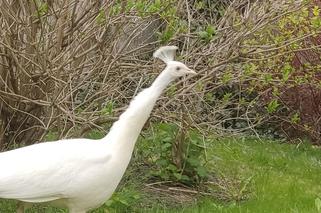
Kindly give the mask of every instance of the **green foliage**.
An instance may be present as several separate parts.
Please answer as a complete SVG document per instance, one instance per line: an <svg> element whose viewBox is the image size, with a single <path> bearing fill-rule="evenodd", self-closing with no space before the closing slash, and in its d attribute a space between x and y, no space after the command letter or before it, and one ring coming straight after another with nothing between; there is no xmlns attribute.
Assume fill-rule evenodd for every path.
<svg viewBox="0 0 321 213"><path fill-rule="evenodd" d="M320 83L320 76L318 71L320 66L315 58L319 53L318 45L320 45L319 37L321 28L321 24L320 9L314 1L308 1L297 10L284 14L255 32L254 34L242 41L243 49L255 50L258 46L260 50L253 54L250 54L250 60L244 62L242 67L243 72L240 77L241 87L246 90L243 94L253 98L253 100L258 99L260 103L264 103L258 106L260 115L266 122L266 126L272 127L272 131L285 132L281 124L285 123L290 124L294 128L288 128L287 134L296 137L299 135L293 135L294 130L301 130L296 132L303 138L307 136L312 139L319 138L320 131L319 126L315 124L313 117L320 116L315 112L317 110L312 102L319 103L319 101L312 93L319 94L318 90ZM312 91L310 95L302 91ZM226 73L230 73L230 69L226 68ZM272 119L274 121L272 125L268 122ZM311 128L302 128L306 124ZM297 97L304 95L302 99ZM246 26L251 28L251 24ZM262 110L262 105L266 110Z"/></svg>
<svg viewBox="0 0 321 213"><path fill-rule="evenodd" d="M270 101L267 106L266 109L267 110L269 114L271 114L275 112L276 112L277 109L280 105L276 99L275 99L271 101Z"/></svg>
<svg viewBox="0 0 321 213"><path fill-rule="evenodd" d="M209 42L215 37L216 33L216 28L214 26L210 25L209 25L207 26L206 26L204 30L198 32L199 37L204 41L207 43Z"/></svg>
<svg viewBox="0 0 321 213"><path fill-rule="evenodd" d="M286 63L283 68L282 70L283 82L289 81L287 80L289 79L291 72L292 74L293 70L292 66L288 63Z"/></svg>
<svg viewBox="0 0 321 213"><path fill-rule="evenodd" d="M312 27L314 27L312 28L316 30L320 29L321 25L320 10L320 9L317 5L313 7L312 11L313 17L311 18L311 22L310 22Z"/></svg>
<svg viewBox="0 0 321 213"><path fill-rule="evenodd" d="M39 3L38 10L38 16L41 17L47 14L48 12L48 4L44 2L40 2L42 3Z"/></svg>
<svg viewBox="0 0 321 213"><path fill-rule="evenodd" d="M177 7L173 6L178 3L174 0L168 0L164 1L158 0L151 1L147 0L140 0L136 1L134 0L130 0L125 2L121 1L117 1L111 8L109 16L116 16L123 12L129 15L133 15L134 14L142 18L150 16L154 16L156 13L166 24L165 29L157 33L160 41L163 43L169 42L173 37L179 33L187 31L187 26L186 22L177 15ZM102 23L106 20L103 19L104 15L99 13L97 17L97 23ZM213 34L213 29L208 28L208 31Z"/></svg>
<svg viewBox="0 0 321 213"><path fill-rule="evenodd" d="M104 137L105 135L106 134L101 131L97 130L93 130L89 132L86 136L86 138L95 139L100 139Z"/></svg>
<svg viewBox="0 0 321 213"><path fill-rule="evenodd" d="M283 144L276 141L259 141L255 139L245 138L241 139L237 138L224 139L220 138L212 142L213 146L209 150L208 154L212 157L208 165L216 171L219 171L223 178L236 179L245 184L250 177L250 182L246 187L249 194L245 194L247 198L241 202L235 202L223 203L222 211L217 212L235 213L233 212L267 212L271 213L284 212L303 212L308 213L313 212L317 212L318 205L321 192L321 188L318 183L321 172L321 165L319 161L321 154L319 148L315 148L305 143L298 145ZM226 190L222 191L221 195L227 191L233 191L238 192L242 190L242 183L236 188L229 189L230 185L221 185L226 186ZM219 208L213 207L212 213Z"/></svg>
<svg viewBox="0 0 321 213"><path fill-rule="evenodd" d="M226 104L229 102L232 96L232 93L228 92L229 93L225 93L223 97L223 103Z"/></svg>
<svg viewBox="0 0 321 213"><path fill-rule="evenodd" d="M174 85L171 85L166 91L166 95L171 98L173 98L175 96L177 89L178 88Z"/></svg>
<svg viewBox="0 0 321 213"><path fill-rule="evenodd" d="M44 141L54 141L59 139L59 136L57 132L53 131L49 131L46 135L45 134Z"/></svg>
<svg viewBox="0 0 321 213"><path fill-rule="evenodd" d="M120 15L120 14L122 7L120 2L119 2L115 4L111 7L109 14L111 16L115 16Z"/></svg>
<svg viewBox="0 0 321 213"><path fill-rule="evenodd" d="M291 118L291 123L294 124L298 124L300 121L300 116L298 112L297 112L293 114Z"/></svg>
<svg viewBox="0 0 321 213"><path fill-rule="evenodd" d="M195 0L194 5L197 10L205 9L206 7L205 3L202 1L196 1Z"/></svg>
<svg viewBox="0 0 321 213"><path fill-rule="evenodd" d="M205 93L205 94L204 98L206 102L210 103L214 101L215 98L212 92L209 92Z"/></svg>
<svg viewBox="0 0 321 213"><path fill-rule="evenodd" d="M225 72L222 77L222 82L223 84L227 84L228 83L232 80L233 76L231 72Z"/></svg>
<svg viewBox="0 0 321 213"><path fill-rule="evenodd" d="M198 183L207 178L209 174L209 172L205 165L206 165L206 144L209 142L205 140L200 133L194 130L190 130L188 134L189 134L188 138L189 142L188 146L186 162L185 166L185 170L186 174L190 174L190 178L191 177Z"/></svg>
<svg viewBox="0 0 321 213"><path fill-rule="evenodd" d="M243 65L244 75L247 76L252 76L255 72L257 69L257 65L253 63L246 63Z"/></svg>
<svg viewBox="0 0 321 213"><path fill-rule="evenodd" d="M98 14L96 18L96 22L101 25L105 24L106 22L106 15L104 10L102 9L100 9Z"/></svg>
<svg viewBox="0 0 321 213"><path fill-rule="evenodd" d="M183 150L183 168L179 168L174 161L175 156L173 156L173 145L179 133L178 128L176 125L164 123L153 126L153 131L147 133L140 141L138 151L145 149L140 153L143 159L148 159L148 163L152 165L151 175L166 181L176 181L194 185L199 183L208 177L208 171L205 166L205 142L201 135L193 130L189 130L185 141L184 142L185 146Z"/></svg>
<svg viewBox="0 0 321 213"><path fill-rule="evenodd" d="M167 23L166 27L164 31L158 33L159 38L161 42L162 43L166 43L170 41L174 36L180 33L186 32L188 27L186 21L182 20L176 15L177 13L175 6L174 8L169 9L168 11L162 14L161 15L161 16Z"/></svg>
<svg viewBox="0 0 321 213"><path fill-rule="evenodd" d="M126 188L122 188L122 190L113 194L113 196L106 202L104 206L110 210L113 211L117 210L117 212L127 212L131 211L132 208L141 197L141 194L137 191L133 189L130 187Z"/></svg>
<svg viewBox="0 0 321 213"><path fill-rule="evenodd" d="M105 106L102 110L101 113L104 115L112 115L114 109L115 103L114 101L111 101L107 102Z"/></svg>

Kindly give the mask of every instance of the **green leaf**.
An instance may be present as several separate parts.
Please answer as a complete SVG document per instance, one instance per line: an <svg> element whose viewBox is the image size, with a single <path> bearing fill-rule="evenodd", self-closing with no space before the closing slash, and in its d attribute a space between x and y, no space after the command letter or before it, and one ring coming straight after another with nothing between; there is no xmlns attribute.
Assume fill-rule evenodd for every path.
<svg viewBox="0 0 321 213"><path fill-rule="evenodd" d="M314 7L312 11L313 15L315 16L319 16L320 14L320 9L317 5L315 6Z"/></svg>
<svg viewBox="0 0 321 213"><path fill-rule="evenodd" d="M276 97L280 95L280 92L278 88L277 87L273 87L272 95Z"/></svg>
<svg viewBox="0 0 321 213"><path fill-rule="evenodd" d="M171 164L170 163L167 167L168 170L175 172L177 172L177 167L175 165Z"/></svg>
<svg viewBox="0 0 321 213"><path fill-rule="evenodd" d="M202 166L200 166L196 168L196 171L199 176L203 178L207 176L208 174L206 168Z"/></svg>
<svg viewBox="0 0 321 213"><path fill-rule="evenodd" d="M321 18L318 16L314 17L312 17L311 20L311 24L314 29L319 29L321 26Z"/></svg>
<svg viewBox="0 0 321 213"><path fill-rule="evenodd" d="M181 175L181 180L186 181L190 181L191 180L190 177L189 177L186 175Z"/></svg>
<svg viewBox="0 0 321 213"><path fill-rule="evenodd" d="M248 76L252 75L256 71L257 67L255 64L251 63L248 63L243 66L244 72L244 74Z"/></svg>
<svg viewBox="0 0 321 213"><path fill-rule="evenodd" d="M170 97L174 97L175 93L176 95L177 87L174 85L170 86L167 90L167 95Z"/></svg>
<svg viewBox="0 0 321 213"><path fill-rule="evenodd" d="M162 142L163 140L164 144L168 144L163 147L165 148L170 147L167 145L171 143L169 142L172 142L173 139L172 138L170 135L164 135L166 136L162 137Z"/></svg>
<svg viewBox="0 0 321 213"><path fill-rule="evenodd" d="M206 31L208 35L214 36L216 33L216 28L214 26L210 25L209 24L206 28Z"/></svg>
<svg viewBox="0 0 321 213"><path fill-rule="evenodd" d="M198 33L199 37L203 40L207 42L211 41L214 36L216 33L216 28L214 26L210 25L209 25L204 29L206 30L200 31Z"/></svg>
<svg viewBox="0 0 321 213"><path fill-rule="evenodd" d="M301 13L304 18L310 17L309 16L309 12L308 8L304 7L304 9L303 7Z"/></svg>
<svg viewBox="0 0 321 213"><path fill-rule="evenodd" d="M177 180L181 180L182 176L180 173L173 173L173 175Z"/></svg>
<svg viewBox="0 0 321 213"><path fill-rule="evenodd" d="M47 3L43 3L39 6L38 11L38 13L40 17L45 16L43 15L47 14L48 10L48 4Z"/></svg>
<svg viewBox="0 0 321 213"><path fill-rule="evenodd" d="M106 21L106 15L104 10L102 9L100 9L98 14L96 18L96 22L101 25L105 23Z"/></svg>
<svg viewBox="0 0 321 213"><path fill-rule="evenodd" d="M208 38L208 33L205 31L202 31L198 32L199 37L202 39L207 40Z"/></svg>
<svg viewBox="0 0 321 213"><path fill-rule="evenodd" d="M126 6L126 12L128 12L135 6L135 2L132 0L128 0Z"/></svg>
<svg viewBox="0 0 321 213"><path fill-rule="evenodd" d="M226 103L229 101L232 96L232 93L228 93L224 94L223 98L223 102Z"/></svg>
<svg viewBox="0 0 321 213"><path fill-rule="evenodd" d="M268 73L264 75L264 80L266 84L267 82L267 84L271 82L272 82L273 79L272 74Z"/></svg>
<svg viewBox="0 0 321 213"><path fill-rule="evenodd" d="M228 72L227 72L223 74L222 79L223 84L227 84L228 83L232 80L233 76L232 73Z"/></svg>
<svg viewBox="0 0 321 213"><path fill-rule="evenodd" d="M207 92L205 95L204 99L208 102L210 102L214 101L214 96L212 92Z"/></svg>
<svg viewBox="0 0 321 213"><path fill-rule="evenodd" d="M101 113L104 115L111 115L113 112L114 107L114 103L113 101L109 101L106 105L102 110Z"/></svg>
<svg viewBox="0 0 321 213"><path fill-rule="evenodd" d="M266 108L268 112L268 113L272 114L271 113L275 112L280 105L276 99L275 99L271 101Z"/></svg>
<svg viewBox="0 0 321 213"><path fill-rule="evenodd" d="M297 124L300 120L300 117L298 113L295 113L293 116L292 114L291 121L293 124Z"/></svg>
<svg viewBox="0 0 321 213"><path fill-rule="evenodd" d="M198 10L204 9L205 7L205 5L203 1L196 1L195 4L195 8Z"/></svg>
<svg viewBox="0 0 321 213"><path fill-rule="evenodd" d="M192 166L198 166L200 163L198 158L193 157L189 157L187 160L188 163Z"/></svg>
<svg viewBox="0 0 321 213"><path fill-rule="evenodd" d="M164 150L168 150L167 149L172 147L172 144L170 143L165 143L160 147Z"/></svg>
<svg viewBox="0 0 321 213"><path fill-rule="evenodd" d="M165 31L161 34L160 35L160 39L162 43L166 43L167 42L174 36L175 32L174 30L168 27L167 27Z"/></svg>
<svg viewBox="0 0 321 213"><path fill-rule="evenodd" d="M283 81L285 82L289 79L290 75L293 71L293 69L291 65L287 63L283 68L282 71Z"/></svg>
<svg viewBox="0 0 321 213"><path fill-rule="evenodd" d="M129 206L129 204L126 200L122 199L117 200L124 205L127 206Z"/></svg>
<svg viewBox="0 0 321 213"><path fill-rule="evenodd" d="M115 4L115 5L111 7L110 14L111 16L115 16L120 14L121 10L121 5L119 4Z"/></svg>
<svg viewBox="0 0 321 213"><path fill-rule="evenodd" d="M164 166L168 165L168 161L166 159L160 158L162 159L158 159L156 162L156 164L160 166Z"/></svg>

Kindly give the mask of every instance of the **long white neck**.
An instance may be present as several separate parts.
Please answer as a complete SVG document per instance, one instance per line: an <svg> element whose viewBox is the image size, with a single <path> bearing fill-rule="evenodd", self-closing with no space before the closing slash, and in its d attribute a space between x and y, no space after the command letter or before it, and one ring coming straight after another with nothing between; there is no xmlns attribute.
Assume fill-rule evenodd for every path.
<svg viewBox="0 0 321 213"><path fill-rule="evenodd" d="M137 95L131 102L128 108L124 113L120 115L119 120L114 123L109 133L106 137L102 139L106 144L112 143L113 150L118 150L122 152L121 154L127 155L131 155L135 144L138 137L154 106L156 101L162 93L162 92L167 86L174 78L170 75L164 70L156 79L150 87L144 90Z"/></svg>

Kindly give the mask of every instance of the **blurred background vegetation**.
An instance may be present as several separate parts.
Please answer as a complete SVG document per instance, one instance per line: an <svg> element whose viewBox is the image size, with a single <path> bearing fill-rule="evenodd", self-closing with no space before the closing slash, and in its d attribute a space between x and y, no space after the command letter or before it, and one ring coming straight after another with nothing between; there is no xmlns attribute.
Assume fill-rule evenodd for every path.
<svg viewBox="0 0 321 213"><path fill-rule="evenodd" d="M107 133L110 126L125 109L130 100L143 88L148 86L163 68L162 63L151 59L153 50L162 45L177 45L179 49L178 59L198 72L197 76L182 80L171 85L159 101L140 139L132 164L120 190L106 205L110 209L127 209L133 205L129 211L139 211L141 202L152 212L156 211L137 190L135 180L154 192L153 196L147 193L152 202L164 202L165 206L175 204L172 199L184 202L191 202L201 196L216 197L217 203L210 202L205 198L200 199L206 207L203 211L213 210L230 212L237 211L236 203L252 198L269 208L270 202L261 197L265 192L258 194L262 187L271 187L276 199L277 187L274 178L286 183L285 189L292 195L303 191L304 187L312 187L320 169L320 157L315 150L321 142L321 79L320 62L321 0L215 0L143 0L109 1L81 0L35 0L31 1L3 0L0 4L0 151L40 142L75 137L100 138ZM285 212L292 208L300 212L321 211L320 188L316 188L306 195L306 203L301 199L303 205L293 206L296 200L290 200ZM299 175L298 169L310 164L317 167L306 172L306 178ZM297 144L288 147L270 142L265 138ZM314 180L306 185L294 185L297 178ZM260 177L271 166L271 177ZM289 166L293 169L287 174L278 173ZM229 203L227 211L221 202ZM255 212L255 204L247 209ZM238 167L233 168L235 161L240 161ZM137 174L143 174L137 181ZM277 155L282 159L276 162ZM224 172L226 166L231 170ZM298 155L300 160L293 160ZM275 151L270 153L268 147ZM266 192L268 197L274 196Z"/></svg>

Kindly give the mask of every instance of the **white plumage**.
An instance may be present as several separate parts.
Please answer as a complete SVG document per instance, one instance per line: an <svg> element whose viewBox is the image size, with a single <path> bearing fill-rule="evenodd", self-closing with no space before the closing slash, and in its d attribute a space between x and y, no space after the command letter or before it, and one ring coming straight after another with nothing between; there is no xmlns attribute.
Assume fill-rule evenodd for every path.
<svg viewBox="0 0 321 213"><path fill-rule="evenodd" d="M161 47L153 53L153 56L156 58L158 58L162 60L166 63L170 61L173 61L175 56L176 50L179 48L176 46L163 46L165 47Z"/></svg>
<svg viewBox="0 0 321 213"><path fill-rule="evenodd" d="M61 207L67 207L71 213L84 213L90 209L96 208L105 202L114 192L124 173L130 160L135 143L144 124L148 118L156 101L168 84L178 77L188 74L195 74L195 72L180 62L174 61L175 50L178 48L174 46L166 46L161 48L154 53L154 57L159 58L168 64L166 67L149 88L144 90L136 96L127 109L113 125L108 135L102 139L98 140L80 139L71 139L37 144L14 150L0 153L0 198L16 199L28 203L38 203L47 202L53 205ZM18 212L23 212L25 207L18 208Z"/></svg>

